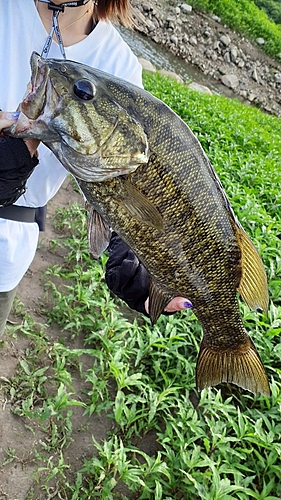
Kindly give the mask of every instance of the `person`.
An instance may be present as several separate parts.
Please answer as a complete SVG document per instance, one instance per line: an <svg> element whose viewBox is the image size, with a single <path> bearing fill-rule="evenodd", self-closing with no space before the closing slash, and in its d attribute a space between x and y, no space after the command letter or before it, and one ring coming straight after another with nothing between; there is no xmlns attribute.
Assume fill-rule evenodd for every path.
<svg viewBox="0 0 281 500"><path fill-rule="evenodd" d="M142 87L142 68L138 60L112 23L116 21L128 26L131 21L130 0L81 0L66 2L59 0L0 0L0 29L3 45L0 56L0 107L3 111L0 118L0 129L9 126L10 121L17 118L17 114L10 110L16 110L23 97L30 78L30 56L34 50L43 57L60 58L65 57L99 69ZM25 157L26 175L26 182L18 177L19 187L15 199L0 202L0 338L3 333L16 291L18 285L34 258L40 229L36 215L58 191L68 173L47 147L34 140L24 141L12 138L9 141L8 161L13 161L18 173ZM106 272L106 277L109 288L128 303L133 308L147 314L149 306L148 299L148 276L146 271L128 246L114 233L109 248L110 254ZM181 297L177 297L166 307L167 313L186 308L188 301ZM0 145L0 157L7 158L7 145L4 153ZM8 183L6 178L4 184L7 188Z"/></svg>

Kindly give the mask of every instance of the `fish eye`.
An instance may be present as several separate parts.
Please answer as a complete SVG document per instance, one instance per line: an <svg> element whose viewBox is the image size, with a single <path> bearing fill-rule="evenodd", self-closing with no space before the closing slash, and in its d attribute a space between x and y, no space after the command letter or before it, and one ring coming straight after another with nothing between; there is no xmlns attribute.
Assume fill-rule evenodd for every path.
<svg viewBox="0 0 281 500"><path fill-rule="evenodd" d="M83 100L92 100L95 94L95 88L91 81L85 79L81 79L76 81L73 86L74 94L79 98Z"/></svg>

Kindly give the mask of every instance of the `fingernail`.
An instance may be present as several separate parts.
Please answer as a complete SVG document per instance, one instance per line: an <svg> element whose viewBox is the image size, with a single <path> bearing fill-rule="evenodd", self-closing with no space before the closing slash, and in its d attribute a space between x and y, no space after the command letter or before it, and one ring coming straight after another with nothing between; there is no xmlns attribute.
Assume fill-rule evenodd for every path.
<svg viewBox="0 0 281 500"><path fill-rule="evenodd" d="M7 112L6 114L7 118L13 120L17 120L20 114L20 111L16 111L18 112Z"/></svg>
<svg viewBox="0 0 281 500"><path fill-rule="evenodd" d="M192 308L193 306L191 302L189 301L185 301L183 304L184 308L189 309L187 308Z"/></svg>

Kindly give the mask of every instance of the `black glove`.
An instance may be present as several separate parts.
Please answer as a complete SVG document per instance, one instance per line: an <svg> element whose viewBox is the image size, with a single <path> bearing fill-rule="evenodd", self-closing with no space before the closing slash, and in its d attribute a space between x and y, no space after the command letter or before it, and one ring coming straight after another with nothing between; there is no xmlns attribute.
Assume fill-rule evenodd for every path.
<svg viewBox="0 0 281 500"><path fill-rule="evenodd" d="M130 308L140 312L148 316L145 310L144 304L149 294L149 276L144 266L141 264L136 256L130 248L117 234L113 232L108 249L110 253L106 266L106 282L110 290L116 295L127 303Z"/></svg>
<svg viewBox="0 0 281 500"><path fill-rule="evenodd" d="M39 162L36 156L31 157L28 148L22 139L13 138L1 135L0 138L0 206L5 206L13 204L25 191L26 182L35 167Z"/></svg>

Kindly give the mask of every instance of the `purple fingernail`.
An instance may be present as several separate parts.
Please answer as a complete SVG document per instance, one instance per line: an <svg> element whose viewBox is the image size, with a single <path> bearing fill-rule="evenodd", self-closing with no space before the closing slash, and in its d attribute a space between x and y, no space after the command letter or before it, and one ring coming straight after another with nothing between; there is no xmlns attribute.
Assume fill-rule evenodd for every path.
<svg viewBox="0 0 281 500"><path fill-rule="evenodd" d="M15 112L7 113L7 118L14 120L17 120L20 114L20 111Z"/></svg>
<svg viewBox="0 0 281 500"><path fill-rule="evenodd" d="M183 305L185 307L183 308L189 309L187 308L192 308L193 306L191 302L187 301L185 301Z"/></svg>

